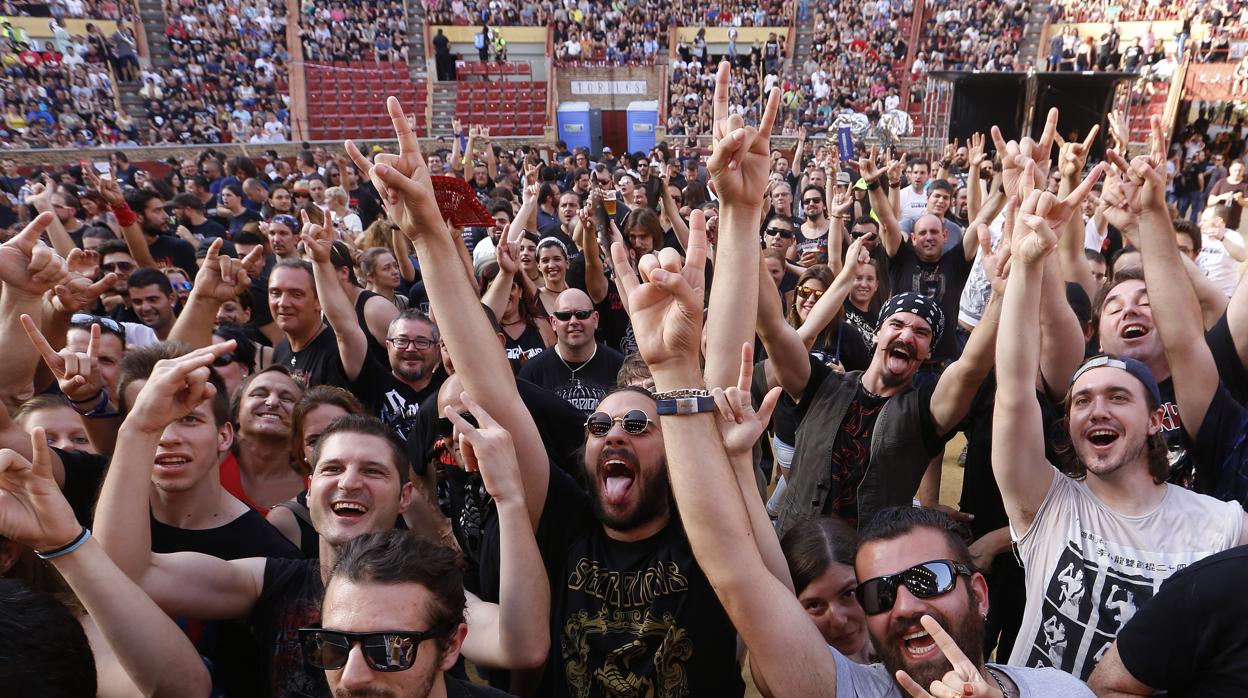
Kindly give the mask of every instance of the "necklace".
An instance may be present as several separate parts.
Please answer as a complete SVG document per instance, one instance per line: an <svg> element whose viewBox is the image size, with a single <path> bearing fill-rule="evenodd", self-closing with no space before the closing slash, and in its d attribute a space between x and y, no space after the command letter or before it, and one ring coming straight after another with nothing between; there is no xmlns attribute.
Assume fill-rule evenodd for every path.
<svg viewBox="0 0 1248 698"><path fill-rule="evenodd" d="M985 669L989 676L993 678L995 683L997 684L1002 694L1006 698L1013 698L1014 693L1006 688L1005 684L1001 680L996 671L985 665ZM1010 685L1013 685L1012 680Z"/></svg>
<svg viewBox="0 0 1248 698"><path fill-rule="evenodd" d="M589 363L591 362L596 355L597 344L595 341L594 350L590 357L576 368L574 370L562 356L557 345L554 348L555 354L569 371L571 374L570 380L574 383L580 383L576 376L577 372L585 367Z"/></svg>

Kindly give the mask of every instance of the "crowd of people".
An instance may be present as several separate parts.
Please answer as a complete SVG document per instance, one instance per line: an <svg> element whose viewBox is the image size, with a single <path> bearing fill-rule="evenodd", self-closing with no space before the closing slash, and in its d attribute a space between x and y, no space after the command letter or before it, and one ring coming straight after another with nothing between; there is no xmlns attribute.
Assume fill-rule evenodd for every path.
<svg viewBox="0 0 1248 698"><path fill-rule="evenodd" d="M1114 120L1104 162L1089 161L1100 128L1070 137L1052 109L1038 141L978 133L933 159L874 149L844 162L828 144L779 151L770 137L784 110L781 85L768 89L752 126L725 60L712 82L708 151L663 142L643 153L503 147L478 125L457 129L449 147L421 147L397 98L388 99L397 147L305 148L294 161L216 154L144 167L115 154L108 166L27 171L0 160L0 284L0 400L0 648L7 690L22 695L651 695L932 696L1240 695L1247 687L1238 630L1248 497L1248 283L1240 283L1245 246L1237 231L1247 198L1242 129L1208 141L1200 130L1175 142L1184 162L1220 156L1197 227L1177 214L1167 135L1154 119L1148 151L1128 161ZM964 467L959 504L940 500L941 473ZM965 438L964 466L942 463L958 434Z"/></svg>
<svg viewBox="0 0 1248 698"><path fill-rule="evenodd" d="M709 51L703 31L698 33L693 42L678 42L676 58L671 63L668 83L667 134L683 138L687 146L696 147L698 135L710 133L717 66ZM748 124L756 126L760 123L763 109L763 96L771 87L780 85L779 77L788 67L787 45L783 36L771 31L764 43L755 42L748 52L735 53L735 46L730 45L730 53L724 57L731 65L729 92L732 97L731 111L740 115ZM797 89L789 80L782 88L790 92ZM798 104L785 108L786 113L796 113Z"/></svg>
<svg viewBox="0 0 1248 698"><path fill-rule="evenodd" d="M24 0L4 0L0 5L0 15L12 17L18 16L51 17L60 20L68 18L83 18L120 21L134 21L137 11L137 5L127 0L52 0L48 2L28 2Z"/></svg>
<svg viewBox="0 0 1248 698"><path fill-rule="evenodd" d="M794 9L793 0L772 0L754 4L734 0L730 2L707 2L703 0L683 0L673 3L665 3L654 0L621 4L599 0L576 2L557 2L550 0L535 2L460 0L426 0L425 5L431 24L460 25L517 26L574 25L580 30L604 34L614 28L622 32L628 29L657 34L665 39L668 25L695 27L782 27L791 25Z"/></svg>
<svg viewBox="0 0 1248 698"><path fill-rule="evenodd" d="M300 32L304 59L311 62L352 61L408 61L408 49L406 45L407 22L403 3L390 0L368 0L364 2L303 3L300 25Z"/></svg>
<svg viewBox="0 0 1248 698"><path fill-rule="evenodd" d="M958 0L944 0L929 4L922 29L919 49L914 68L915 74L928 70L977 71L1008 71L1025 70L1028 66L1020 60L1019 50L1030 9L1030 5L1022 0L1015 0L999 3L977 3Z"/></svg>
<svg viewBox="0 0 1248 698"><path fill-rule="evenodd" d="M86 36L73 36L56 20L49 20L52 38L46 41L30 40L5 42L0 48L0 64L3 68L0 87L3 92L3 122L0 126L0 139L6 147L87 147L116 144L133 144L138 132L132 120L119 106L114 77L123 78L127 71L137 70L133 36L123 24L109 37L96 25L88 24Z"/></svg>
<svg viewBox="0 0 1248 698"><path fill-rule="evenodd" d="M286 43L286 4L278 0L230 0L214 3L167 0L165 7L167 22L165 28L172 68L144 71L139 94L143 97L148 121L142 127L143 144L240 142L265 143L288 140L290 133L288 70L290 56Z"/></svg>
<svg viewBox="0 0 1248 698"><path fill-rule="evenodd" d="M1050 14L1055 22L1091 22L1178 21L1189 22L1196 18L1200 18L1216 26L1224 21L1238 23L1241 18L1242 6L1230 0L1201 0L1180 4L1167 4L1155 0L1139 3L1124 3L1117 0L1063 0L1050 6Z"/></svg>
<svg viewBox="0 0 1248 698"><path fill-rule="evenodd" d="M849 4L832 3L815 10L813 21L814 34L809 56L800 67L797 121L811 130L826 130L839 114L846 110L866 115L876 122L883 113L899 107L901 85L894 65L905 60L908 49L900 18L914 14L913 6L908 3L894 7L888 2L863 4L861 12L854 11Z"/></svg>

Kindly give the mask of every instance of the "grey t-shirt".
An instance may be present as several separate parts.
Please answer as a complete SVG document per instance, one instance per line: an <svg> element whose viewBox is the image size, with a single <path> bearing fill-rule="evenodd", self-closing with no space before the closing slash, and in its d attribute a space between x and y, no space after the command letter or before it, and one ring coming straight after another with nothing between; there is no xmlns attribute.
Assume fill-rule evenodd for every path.
<svg viewBox="0 0 1248 698"><path fill-rule="evenodd" d="M854 663L839 652L833 651L836 662L837 698L906 698L906 694L896 682L888 670L880 663L865 665ZM991 664L989 666L1009 676L1019 689L1022 697L1048 698L1054 695L1069 698L1089 697L1095 695L1084 683L1071 675L1057 669L1047 668L1038 669Z"/></svg>

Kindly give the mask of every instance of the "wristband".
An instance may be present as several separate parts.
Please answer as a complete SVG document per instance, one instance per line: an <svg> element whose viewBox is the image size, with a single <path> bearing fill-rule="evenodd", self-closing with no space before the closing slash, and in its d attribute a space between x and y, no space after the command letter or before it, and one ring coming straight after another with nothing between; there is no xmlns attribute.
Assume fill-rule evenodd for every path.
<svg viewBox="0 0 1248 698"><path fill-rule="evenodd" d="M93 408L85 411L78 407L73 401L70 401L71 408L80 415L89 418L109 416L114 416L106 412L109 402L109 395L106 388L102 388L98 394L99 401Z"/></svg>
<svg viewBox="0 0 1248 698"><path fill-rule="evenodd" d="M119 226L124 228L137 223L138 219L137 214L132 210L128 204L121 204L112 206L111 209L118 221Z"/></svg>
<svg viewBox="0 0 1248 698"><path fill-rule="evenodd" d="M47 552L34 551L35 556L43 560L51 560L71 553L78 549L90 539L91 535L91 531L87 528L83 527L79 535L71 542L63 546Z"/></svg>
<svg viewBox="0 0 1248 698"><path fill-rule="evenodd" d="M874 179L866 182L866 187L868 191L874 191L880 187L880 179Z"/></svg>
<svg viewBox="0 0 1248 698"><path fill-rule="evenodd" d="M88 404L97 401L103 392L104 392L102 387L97 393L88 398L81 400L75 400L64 394L64 396L67 401L72 404Z"/></svg>
<svg viewBox="0 0 1248 698"><path fill-rule="evenodd" d="M708 391L701 389L684 389L655 394L657 414L661 416L688 415L714 411L716 409L714 400Z"/></svg>

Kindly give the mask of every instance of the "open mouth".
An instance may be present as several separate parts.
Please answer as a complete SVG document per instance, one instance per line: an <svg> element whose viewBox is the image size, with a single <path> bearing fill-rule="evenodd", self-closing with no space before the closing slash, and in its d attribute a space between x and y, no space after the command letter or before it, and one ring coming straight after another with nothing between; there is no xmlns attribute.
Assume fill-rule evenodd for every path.
<svg viewBox="0 0 1248 698"><path fill-rule="evenodd" d="M1099 428L1088 431L1086 439L1095 446L1102 448L1108 446L1117 440L1120 436L1115 430L1104 428Z"/></svg>
<svg viewBox="0 0 1248 698"><path fill-rule="evenodd" d="M359 518L365 515L369 509L365 506L357 502L344 500L335 502L331 505L331 509L334 514L342 518L353 519Z"/></svg>
<svg viewBox="0 0 1248 698"><path fill-rule="evenodd" d="M191 462L191 457L181 454L158 454L154 460L155 465L160 469L164 471L175 471L184 467Z"/></svg>
<svg viewBox="0 0 1248 698"><path fill-rule="evenodd" d="M1120 336L1124 339L1134 339L1142 337L1148 334L1149 332L1148 328L1138 323L1133 323L1125 326L1122 330Z"/></svg>
<svg viewBox="0 0 1248 698"><path fill-rule="evenodd" d="M894 343L889 345L886 351L888 357L900 361L911 361L914 356L913 349L906 345L899 343Z"/></svg>
<svg viewBox="0 0 1248 698"><path fill-rule="evenodd" d="M907 656L913 659L920 659L932 656L938 649L936 643L926 631L919 631L903 636L900 644Z"/></svg>
<svg viewBox="0 0 1248 698"><path fill-rule="evenodd" d="M608 457L600 461L599 472L605 501L609 504L617 505L625 501L632 490L636 477L636 470L630 462L618 457Z"/></svg>

